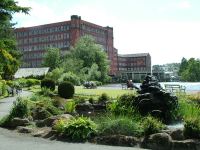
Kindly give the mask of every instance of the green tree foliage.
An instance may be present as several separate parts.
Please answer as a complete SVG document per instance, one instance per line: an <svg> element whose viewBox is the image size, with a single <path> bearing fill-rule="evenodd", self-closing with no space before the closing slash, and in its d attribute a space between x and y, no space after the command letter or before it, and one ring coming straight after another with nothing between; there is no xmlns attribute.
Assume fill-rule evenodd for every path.
<svg viewBox="0 0 200 150"><path fill-rule="evenodd" d="M73 58L68 54L64 59L63 61L59 66L64 69L64 72L72 72L76 74L78 74L76 73L80 74L80 71L82 67L82 60L77 59Z"/></svg>
<svg viewBox="0 0 200 150"><path fill-rule="evenodd" d="M11 23L12 18L12 14L21 12L27 14L30 8L26 7L22 7L17 5L17 4L18 3L13 0L1 0L0 3L0 47L1 49L12 50L16 50L16 43L14 38L13 29L13 25L15 25Z"/></svg>
<svg viewBox="0 0 200 150"><path fill-rule="evenodd" d="M52 70L59 66L60 60L61 59L60 54L60 50L56 48L49 48L48 50L47 48L47 53L45 55L43 65L46 67L50 67L50 70Z"/></svg>
<svg viewBox="0 0 200 150"><path fill-rule="evenodd" d="M7 79L11 79L13 74L17 71L18 65L19 65L17 60L8 52L5 50L0 49L0 74L2 78Z"/></svg>
<svg viewBox="0 0 200 150"><path fill-rule="evenodd" d="M196 82L200 81L200 60L198 59L190 58L188 61L184 58L183 57L181 64L179 72L179 76L180 75L182 80L187 81Z"/></svg>
<svg viewBox="0 0 200 150"><path fill-rule="evenodd" d="M53 70L46 75L46 77L51 79L54 80L55 83L58 84L58 80L64 72L64 69L62 68L57 68Z"/></svg>
<svg viewBox="0 0 200 150"><path fill-rule="evenodd" d="M181 62L178 74L181 75L181 73L185 70L186 70L188 64L187 59L183 57L181 61Z"/></svg>
<svg viewBox="0 0 200 150"><path fill-rule="evenodd" d="M1 60L0 67L0 72L5 71L3 76L1 77L5 78L9 78L14 74L17 69L19 65L19 59L21 56L16 47L16 41L14 36L13 27L13 25L15 24L11 23L12 19L12 15L15 13L17 13L21 12L27 14L30 8L26 7L22 7L17 5L17 4L18 3L13 0L1 0L0 3L0 46L1 54L3 53L7 55L0 56L3 58L1 59L6 58L5 60Z"/></svg>
<svg viewBox="0 0 200 150"><path fill-rule="evenodd" d="M95 80L99 80L105 82L108 77L108 61L106 53L103 50L99 45L95 44L95 40L92 37L88 36L83 36L83 37L79 39L75 46L70 49L71 54L68 54L66 58L71 58L71 61L76 62L78 59L79 61L79 67L84 70L81 71L83 74L87 74L88 76L92 76L89 74L95 74L96 77ZM79 69L78 73L80 73L80 71Z"/></svg>

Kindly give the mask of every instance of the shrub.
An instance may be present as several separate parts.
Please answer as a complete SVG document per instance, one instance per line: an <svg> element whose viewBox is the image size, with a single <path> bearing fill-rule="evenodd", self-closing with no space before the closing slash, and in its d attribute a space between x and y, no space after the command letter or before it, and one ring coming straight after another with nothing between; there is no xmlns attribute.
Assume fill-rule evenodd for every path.
<svg viewBox="0 0 200 150"><path fill-rule="evenodd" d="M79 97L76 97L73 99L77 105L78 104L85 103L86 102L86 98L82 96L77 96Z"/></svg>
<svg viewBox="0 0 200 150"><path fill-rule="evenodd" d="M16 101L15 101L13 106L9 115L10 115L11 118L20 117L18 118L23 118L28 116L29 111L27 103L27 100L25 100L20 97L18 97Z"/></svg>
<svg viewBox="0 0 200 150"><path fill-rule="evenodd" d="M75 90L74 89L74 85L72 83L68 82L63 82L59 84L58 89L58 94L63 98L72 98L74 94Z"/></svg>
<svg viewBox="0 0 200 150"><path fill-rule="evenodd" d="M115 115L132 115L139 116L139 113L131 106L125 107L127 106L122 106L117 102L119 101L115 101L107 105L107 110L114 114Z"/></svg>
<svg viewBox="0 0 200 150"><path fill-rule="evenodd" d="M63 74L64 70L63 68L57 68L53 70L51 71L53 72L49 72L46 76L48 78L54 80L57 85L58 83L58 81L62 74Z"/></svg>
<svg viewBox="0 0 200 150"><path fill-rule="evenodd" d="M8 86L13 87L13 83L14 85L13 81L9 80L7 80L6 83Z"/></svg>
<svg viewBox="0 0 200 150"><path fill-rule="evenodd" d="M40 80L34 79L26 79L26 86L28 87L36 85L39 85L40 84Z"/></svg>
<svg viewBox="0 0 200 150"><path fill-rule="evenodd" d="M147 135L148 135L160 132L161 130L165 128L165 127L162 123L162 122L157 119L150 116L147 117L146 116L142 122L142 125L144 130L144 134Z"/></svg>
<svg viewBox="0 0 200 150"><path fill-rule="evenodd" d="M199 116L198 118L194 117L196 118L189 118L185 120L184 129L184 131L183 132L185 137L188 138L195 138L199 139L200 137L200 122L199 118L200 120Z"/></svg>
<svg viewBox="0 0 200 150"><path fill-rule="evenodd" d="M181 96L183 97L179 97L179 104L178 113L179 113L178 115L182 118L184 119L189 118L193 118L191 117L198 118L196 117L200 116L200 110L199 105L190 101L188 101L186 96Z"/></svg>
<svg viewBox="0 0 200 150"><path fill-rule="evenodd" d="M99 134L104 135L114 135L114 134L130 136L141 136L143 132L142 128L140 126L138 119L132 117L126 116L104 116L100 118L98 118L97 122L98 126L97 130L98 129Z"/></svg>
<svg viewBox="0 0 200 150"><path fill-rule="evenodd" d="M93 97L90 97L88 101L89 101L90 104L94 104L94 102L95 102Z"/></svg>
<svg viewBox="0 0 200 150"><path fill-rule="evenodd" d="M55 82L51 79L43 79L41 82L41 88L48 88L52 90L53 92L55 89Z"/></svg>
<svg viewBox="0 0 200 150"><path fill-rule="evenodd" d="M58 119L53 127L53 129L57 130L56 131L56 132L61 133L63 133L66 125L69 121L70 120L64 119L59 119L59 121Z"/></svg>
<svg viewBox="0 0 200 150"><path fill-rule="evenodd" d="M73 141L84 141L90 138L95 134L96 134L96 124L88 118L84 117L79 117L75 119L72 119L68 122L64 128L64 135L65 135L71 139Z"/></svg>
<svg viewBox="0 0 200 150"><path fill-rule="evenodd" d="M46 96L52 96L53 95L53 91L52 93L51 89L45 87L40 89L42 90L38 93L41 95Z"/></svg>
<svg viewBox="0 0 200 150"><path fill-rule="evenodd" d="M100 95L98 99L98 103L102 104L106 104L106 102L107 102L111 99L109 97L106 93L102 93L102 95Z"/></svg>
<svg viewBox="0 0 200 150"><path fill-rule="evenodd" d="M117 101L113 102L112 103L108 105L107 109L116 115L134 115L139 116L139 114L135 108L134 109L133 104L135 100L136 95L132 94L124 94L118 98Z"/></svg>
<svg viewBox="0 0 200 150"><path fill-rule="evenodd" d="M0 97L1 95L4 96L7 94L7 90L6 86L7 88L6 81L4 80L0 80Z"/></svg>
<svg viewBox="0 0 200 150"><path fill-rule="evenodd" d="M30 103L30 105L31 113L32 117L36 119L37 118L43 118L43 119L52 115L58 115L62 113L62 111L58 108L53 105L54 104L52 99L50 97L46 97L42 95L33 95L32 97L31 95L30 102L33 101L35 102L33 103L34 102ZM42 114L43 116L40 115Z"/></svg>
<svg viewBox="0 0 200 150"><path fill-rule="evenodd" d="M19 85L21 87L27 87L26 81L28 80L24 78L19 78L21 79L18 79L14 81L15 83L15 85Z"/></svg>
<svg viewBox="0 0 200 150"><path fill-rule="evenodd" d="M134 94L124 94L120 96L118 100L118 104L121 106L123 106L128 107L133 106L134 100L135 102L136 95Z"/></svg>
<svg viewBox="0 0 200 150"><path fill-rule="evenodd" d="M75 112L76 104L74 101L70 101L66 102L66 103L64 107L65 108L65 112L70 113L74 113Z"/></svg>
<svg viewBox="0 0 200 150"><path fill-rule="evenodd" d="M69 72L62 74L62 75L59 79L59 81L58 79L59 83L67 81L68 82L70 82L75 85L80 85L80 78L75 74L71 72Z"/></svg>

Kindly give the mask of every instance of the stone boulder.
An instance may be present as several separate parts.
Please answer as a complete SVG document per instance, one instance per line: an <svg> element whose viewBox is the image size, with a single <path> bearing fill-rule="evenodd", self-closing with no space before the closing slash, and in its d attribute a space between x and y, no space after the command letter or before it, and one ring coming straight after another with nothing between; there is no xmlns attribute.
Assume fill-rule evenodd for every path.
<svg viewBox="0 0 200 150"><path fill-rule="evenodd" d="M10 121L9 125L10 127L15 128L18 126L26 126L30 124L29 120L25 118L26 119L18 118L14 118Z"/></svg>
<svg viewBox="0 0 200 150"><path fill-rule="evenodd" d="M32 114L31 114L33 118L33 120L42 120L47 118L51 116L51 113L44 109L45 108L39 107L37 107L32 110Z"/></svg>
<svg viewBox="0 0 200 150"><path fill-rule="evenodd" d="M133 100L133 106L137 108L142 115L145 115L150 114L162 120L163 122L168 123L171 121L173 114L170 113L178 107L178 102L177 97L170 94L165 91L164 90L158 82L154 76L152 76L148 75L143 82L140 90L138 90L139 95Z"/></svg>
<svg viewBox="0 0 200 150"><path fill-rule="evenodd" d="M180 140L178 141L183 140L185 139L185 138L183 134L183 129L178 129L171 131L170 136L171 136L173 140Z"/></svg>
<svg viewBox="0 0 200 150"><path fill-rule="evenodd" d="M95 113L104 112L106 109L106 105L104 104L96 104L86 103L83 103L76 105L76 112L81 115L87 116L91 116L97 114Z"/></svg>
<svg viewBox="0 0 200 150"><path fill-rule="evenodd" d="M137 145L139 145L139 140L135 137L130 136L118 135L113 135L109 136L103 136L97 137L94 139L96 143L101 144L109 145L118 146L126 146L133 147Z"/></svg>
<svg viewBox="0 0 200 150"><path fill-rule="evenodd" d="M172 148L170 149L175 150L200 150L200 141L198 140L190 139L186 139L188 140L176 141L176 140L172 142Z"/></svg>
<svg viewBox="0 0 200 150"><path fill-rule="evenodd" d="M43 120L38 120L36 123L37 126L40 127L45 127L43 126L52 127L54 125L57 120L62 119L69 120L73 118L73 116L69 114L61 114L63 115L58 115L49 117Z"/></svg>
<svg viewBox="0 0 200 150"><path fill-rule="evenodd" d="M170 135L166 133L156 133L144 138L141 145L144 148L156 150L170 150L172 145L172 140Z"/></svg>
<svg viewBox="0 0 200 150"><path fill-rule="evenodd" d="M32 133L34 130L32 128L28 127L18 126L17 128L18 132L23 133Z"/></svg>

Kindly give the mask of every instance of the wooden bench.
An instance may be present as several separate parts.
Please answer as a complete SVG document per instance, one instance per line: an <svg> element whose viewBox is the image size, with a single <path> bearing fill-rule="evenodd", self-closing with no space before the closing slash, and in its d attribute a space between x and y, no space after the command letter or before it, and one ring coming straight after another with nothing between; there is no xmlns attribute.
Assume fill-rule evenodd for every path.
<svg viewBox="0 0 200 150"><path fill-rule="evenodd" d="M178 84L165 84L165 90L168 92L173 93L177 93L184 92L185 94L186 87Z"/></svg>

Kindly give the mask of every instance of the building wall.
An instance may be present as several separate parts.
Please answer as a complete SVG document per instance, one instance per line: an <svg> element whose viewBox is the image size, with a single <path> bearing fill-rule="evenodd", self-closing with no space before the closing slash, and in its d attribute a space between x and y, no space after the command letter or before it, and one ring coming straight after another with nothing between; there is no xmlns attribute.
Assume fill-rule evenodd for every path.
<svg viewBox="0 0 200 150"><path fill-rule="evenodd" d="M118 62L119 76L120 76L125 79L140 80L144 78L147 74L151 74L151 58L149 54L147 53L143 53L145 54L132 54L122 55L118 55Z"/></svg>
<svg viewBox="0 0 200 150"><path fill-rule="evenodd" d="M23 53L23 63L22 67L39 67L41 66L44 55L47 48L54 47L61 49L61 53L64 54L69 50L70 46L74 46L77 41L81 36L85 35L89 35L93 36L97 44L100 44L108 55L108 58L110 62L110 75L115 75L117 72L117 61L116 63L117 58L116 51L113 46L113 28L109 27L104 27L82 20L81 21L81 17L76 15L72 15L70 21L67 21L49 24L31 27L23 28L19 28L15 29L15 31L18 47Z"/></svg>

